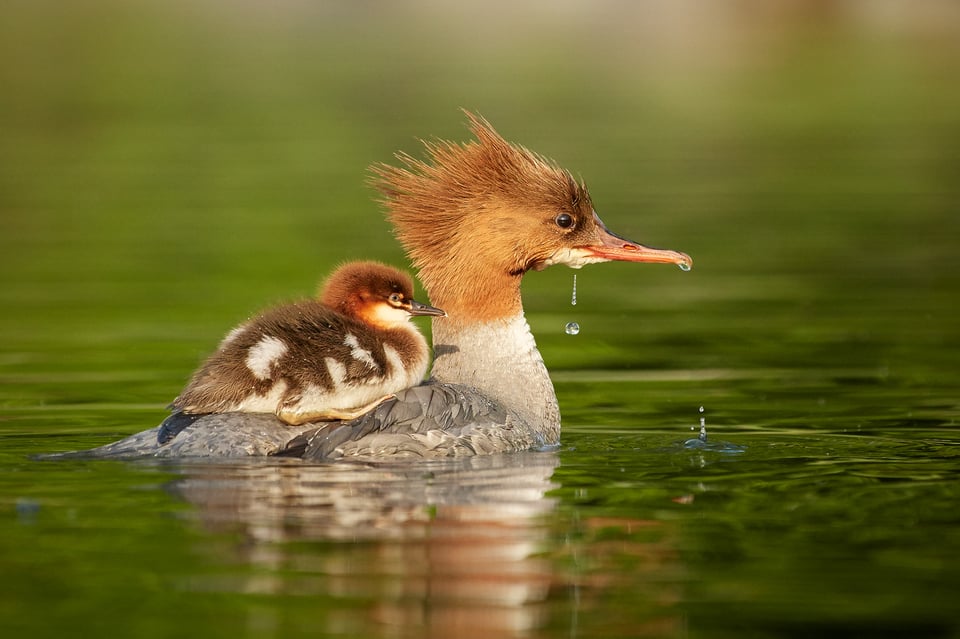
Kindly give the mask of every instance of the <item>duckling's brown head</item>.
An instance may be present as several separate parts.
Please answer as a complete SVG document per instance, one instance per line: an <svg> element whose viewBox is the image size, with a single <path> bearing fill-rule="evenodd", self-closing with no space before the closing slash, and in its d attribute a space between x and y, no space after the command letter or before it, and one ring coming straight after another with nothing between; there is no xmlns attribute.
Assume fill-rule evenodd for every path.
<svg viewBox="0 0 960 639"><path fill-rule="evenodd" d="M475 141L460 144L446 141L424 142L430 158L425 162L402 153L397 156L404 166L375 165L373 169L375 186L381 191L398 239L406 249L432 299L446 308L452 317L473 315L476 320L519 313L519 279L526 271L560 263L576 268L587 264L612 260L666 262L689 266L691 258L681 253L648 248L611 234L596 215L587 187L551 160L505 140L480 116L466 112Z"/></svg>
<svg viewBox="0 0 960 639"><path fill-rule="evenodd" d="M420 315L443 316L444 311L416 301L413 297L413 281L409 274L382 263L370 261L358 261L343 264L332 273L323 284L319 297L323 304L339 313L381 328L389 328L406 323L411 316Z"/></svg>

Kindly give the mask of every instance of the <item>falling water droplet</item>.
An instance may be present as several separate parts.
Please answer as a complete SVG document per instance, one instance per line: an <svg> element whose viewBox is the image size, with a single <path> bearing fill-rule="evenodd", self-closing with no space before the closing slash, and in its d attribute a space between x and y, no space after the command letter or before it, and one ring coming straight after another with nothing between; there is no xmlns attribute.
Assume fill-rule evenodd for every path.
<svg viewBox="0 0 960 639"><path fill-rule="evenodd" d="M571 321L566 324L565 331L568 335L577 335L580 331L579 323ZM576 306L577 302L577 282L576 273L573 276L573 284L571 300L571 305Z"/></svg>
<svg viewBox="0 0 960 639"><path fill-rule="evenodd" d="M679 261L678 266L681 270L686 272L690 271L692 267L690 263L688 262L680 262Z"/></svg>
<svg viewBox="0 0 960 639"><path fill-rule="evenodd" d="M700 405L699 412L701 413L700 422L700 428L699 439L705 443L707 439L707 434L705 422L705 418L703 415L704 411L704 407Z"/></svg>

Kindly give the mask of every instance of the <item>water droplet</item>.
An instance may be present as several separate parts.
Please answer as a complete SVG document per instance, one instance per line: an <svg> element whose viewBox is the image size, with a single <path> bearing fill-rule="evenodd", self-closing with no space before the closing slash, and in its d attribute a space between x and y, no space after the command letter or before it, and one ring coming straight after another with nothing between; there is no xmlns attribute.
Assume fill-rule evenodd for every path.
<svg viewBox="0 0 960 639"><path fill-rule="evenodd" d="M699 412L702 413L704 413L704 407L702 406L699 407Z"/></svg>
<svg viewBox="0 0 960 639"><path fill-rule="evenodd" d="M577 303L577 275L573 273L573 287L572 292L571 305L575 306Z"/></svg>
<svg viewBox="0 0 960 639"><path fill-rule="evenodd" d="M679 261L678 266L681 270L686 272L690 271L692 267L690 263L688 262L680 262Z"/></svg>
<svg viewBox="0 0 960 639"><path fill-rule="evenodd" d="M570 335L577 335L580 331L580 327L578 323L574 322L568 322L565 327L565 332Z"/></svg>

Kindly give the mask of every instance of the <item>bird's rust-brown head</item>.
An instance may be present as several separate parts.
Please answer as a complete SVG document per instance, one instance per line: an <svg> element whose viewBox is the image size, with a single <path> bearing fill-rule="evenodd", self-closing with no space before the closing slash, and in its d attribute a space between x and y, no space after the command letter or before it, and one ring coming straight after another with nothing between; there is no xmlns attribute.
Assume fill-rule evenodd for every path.
<svg viewBox="0 0 960 639"><path fill-rule="evenodd" d="M323 284L319 296L322 303L337 312L380 328L389 328L404 324L411 316L420 315L441 316L445 314L442 310L416 301L413 297L413 281L409 274L382 263L370 261L359 261L344 263L332 273Z"/></svg>
<svg viewBox="0 0 960 639"><path fill-rule="evenodd" d="M380 190L397 236L413 262L432 300L447 310L451 320L467 322L509 317L521 313L519 282L524 272L562 263L572 267L611 260L670 263L689 268L691 261L685 254L646 247L617 236L607 230L595 212L587 188L554 162L502 138L483 117L466 112L475 141L460 144L446 141L424 141L430 159L424 162L402 153L396 155L404 166L374 165L374 185Z"/></svg>

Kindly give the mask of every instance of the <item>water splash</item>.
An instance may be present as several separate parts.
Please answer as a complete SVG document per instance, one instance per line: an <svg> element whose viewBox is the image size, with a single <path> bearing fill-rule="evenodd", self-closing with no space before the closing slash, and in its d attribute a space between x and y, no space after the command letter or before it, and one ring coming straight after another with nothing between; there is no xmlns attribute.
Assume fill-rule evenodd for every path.
<svg viewBox="0 0 960 639"><path fill-rule="evenodd" d="M707 442L707 435L704 412L704 407L700 405L699 410L701 415L700 420L698 440L702 442ZM691 426L690 429L692 431L696 430L696 426ZM689 440L684 444L688 444L695 440Z"/></svg>
<svg viewBox="0 0 960 639"><path fill-rule="evenodd" d="M698 437L686 440L682 445L686 448L704 448L708 446L706 425L704 412L705 410L703 406L699 406L700 417L699 432ZM690 430L696 430L696 426L691 426Z"/></svg>
<svg viewBox="0 0 960 639"><path fill-rule="evenodd" d="M741 453L746 451L747 447L729 442L718 440L708 440L704 406L699 406L700 420L700 425L698 437L688 439L683 441L681 445L683 449L692 450L704 450L732 454ZM696 430L696 426L691 426L691 430Z"/></svg>

